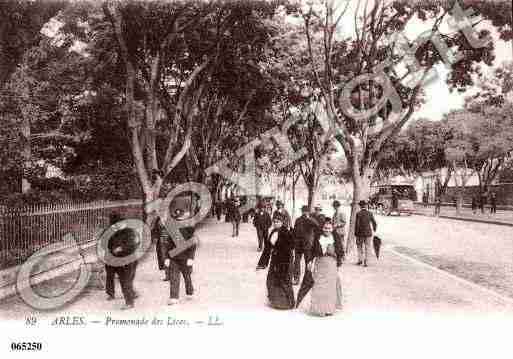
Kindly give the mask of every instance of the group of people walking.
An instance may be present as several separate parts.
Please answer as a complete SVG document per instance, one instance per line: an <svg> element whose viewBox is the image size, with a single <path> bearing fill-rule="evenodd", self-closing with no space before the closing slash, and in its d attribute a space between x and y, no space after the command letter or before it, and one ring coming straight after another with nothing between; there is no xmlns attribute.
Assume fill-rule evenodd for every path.
<svg viewBox="0 0 513 359"><path fill-rule="evenodd" d="M324 215L320 206L315 207L312 214L308 206L303 206L301 215L292 226L291 217L281 201L276 201L276 209L272 214L264 203L259 203L253 213L253 224L256 229L258 250L261 254L257 264L257 270L268 269L266 282L267 298L271 307L278 309L292 309L298 306L307 293L311 290L311 303L310 310L312 314L322 316L332 315L342 307L342 286L339 274L345 255L344 241L347 221L338 201L333 202L334 215L330 218ZM193 299L194 289L191 277L196 249L196 243L192 244L179 253L174 253L176 239L173 239L162 222L158 219L151 234L155 241L158 268L166 273L163 280L169 282L169 306L179 303L180 280L183 276L187 299ZM137 265L137 261L121 266L106 265L106 291L108 300L115 299L114 278L118 275L125 302L124 309L133 308L138 295L133 286ZM373 236L377 228L377 224L365 201L360 201L360 211L356 214L355 229L356 242L358 249L358 265L367 266ZM134 253L139 244L137 235L133 229L118 227L109 242L108 250L115 257L125 257ZM234 199L226 214L232 225L232 236L238 237L241 219L240 208L240 200ZM187 227L178 229L185 241L194 240L194 227ZM176 209L173 213L174 221L186 220L188 216L182 209ZM109 222L115 226L124 220L119 214L113 213ZM296 298L292 286L301 284ZM302 277L302 267L306 268Z"/></svg>
<svg viewBox="0 0 513 359"><path fill-rule="evenodd" d="M258 251L262 251L257 266L257 270L268 269L266 283L268 304L275 309L292 309L298 306L306 293L311 289L311 313L320 316L333 315L342 305L342 287L339 275L340 268L345 258L344 240L347 222L339 201L333 201L334 214L332 218L323 215L318 205L311 214L308 206L301 207L302 214L292 226L291 219L282 202L278 201L274 212L270 215L263 204L258 205L254 216L253 223L256 229L258 244ZM357 238L358 254L358 265L367 266L371 243L377 224L365 201L359 203L361 209L356 216L355 234ZM296 299L294 295L293 285L300 285L302 263L304 263L305 273Z"/></svg>

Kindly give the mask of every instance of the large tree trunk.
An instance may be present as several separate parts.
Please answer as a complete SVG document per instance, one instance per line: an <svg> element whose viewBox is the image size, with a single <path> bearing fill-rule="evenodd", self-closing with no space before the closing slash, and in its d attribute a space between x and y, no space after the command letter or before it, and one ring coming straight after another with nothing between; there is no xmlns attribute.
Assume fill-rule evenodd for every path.
<svg viewBox="0 0 513 359"><path fill-rule="evenodd" d="M308 190L308 194L307 201L309 210L312 211L317 197L317 189L315 185L316 184L312 184L308 183L307 186Z"/></svg>
<svg viewBox="0 0 513 359"><path fill-rule="evenodd" d="M461 209L463 208L463 190L462 188L458 188L456 196L455 204L456 206L456 213L459 214L461 213Z"/></svg>
<svg viewBox="0 0 513 359"><path fill-rule="evenodd" d="M296 215L296 188L297 182L299 178L299 174L295 179L293 176L292 181L292 189L291 187L292 193L292 217L295 221Z"/></svg>
<svg viewBox="0 0 513 359"><path fill-rule="evenodd" d="M142 217L143 222L147 224L151 228L153 228L156 220L158 216L158 212L155 212L155 204L160 203L158 202L159 196L159 190L150 190L148 191L143 191L143 202L142 204L143 208L142 213Z"/></svg>

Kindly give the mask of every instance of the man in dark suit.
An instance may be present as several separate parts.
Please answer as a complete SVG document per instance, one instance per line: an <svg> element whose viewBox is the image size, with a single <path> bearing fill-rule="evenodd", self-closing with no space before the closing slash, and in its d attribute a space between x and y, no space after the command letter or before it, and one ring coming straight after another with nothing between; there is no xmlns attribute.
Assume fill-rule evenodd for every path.
<svg viewBox="0 0 513 359"><path fill-rule="evenodd" d="M218 221L221 221L221 217L223 209L222 206L223 206L221 201L216 201L214 205L215 213L216 216Z"/></svg>
<svg viewBox="0 0 513 359"><path fill-rule="evenodd" d="M319 228L324 222L324 216L322 212L322 208L318 205L314 207L314 212L311 216L312 219L318 224Z"/></svg>
<svg viewBox="0 0 513 359"><path fill-rule="evenodd" d="M117 273L125 302L125 306L121 309L130 309L134 307L134 301L137 295L133 287L133 283L136 271L137 261L120 266L105 265L106 273L106 286L107 300L111 300L115 298L115 289L114 278ZM116 231L110 238L108 242L108 249L114 257L122 258L133 254L137 248L139 244L136 233L130 228L123 228ZM113 212L110 216L110 222L111 226L120 222L124 219L119 213Z"/></svg>
<svg viewBox="0 0 513 359"><path fill-rule="evenodd" d="M259 203L253 219L253 223L255 227L257 232L258 242L258 251L262 251L262 249L268 235L272 222L271 218L268 212L264 210L263 205Z"/></svg>
<svg viewBox="0 0 513 359"><path fill-rule="evenodd" d="M166 231L167 239L162 247L164 251L163 255L166 257L165 261L165 265L168 271L168 275L170 284L170 297L167 305L173 305L179 303L180 279L180 274L182 274L184 280L187 299L193 299L194 291L191 275L192 273L192 268L196 250L196 245L191 246L175 256L171 257L169 252L173 250L176 246L174 242L177 239L172 239ZM183 237L186 241L194 239L194 227L184 227L179 229ZM185 220L183 210L177 209L174 214L175 220Z"/></svg>
<svg viewBox="0 0 513 359"><path fill-rule="evenodd" d="M369 257L373 237L375 232L377 228L377 224L372 213L367 210L367 202L363 200L358 203L361 209L356 215L355 224L355 232L356 242L358 250L358 260L357 265L362 265L367 268L367 261Z"/></svg>
<svg viewBox="0 0 513 359"><path fill-rule="evenodd" d="M167 231L160 218L159 217L156 221L152 231L152 238L155 244L157 260L158 269L165 272L164 282L169 280L168 272L164 264L165 258L164 252L162 248L163 245L168 238Z"/></svg>
<svg viewBox="0 0 513 359"><path fill-rule="evenodd" d="M295 221L293 233L295 241L293 276L293 284L295 285L299 284L301 273L301 260L304 256L305 265L311 249L314 237L319 230L317 224L310 217L310 212L308 206L303 206L301 210L303 214Z"/></svg>
<svg viewBox="0 0 513 359"><path fill-rule="evenodd" d="M497 212L497 200L495 192L492 192L490 196L490 213L492 214L496 214Z"/></svg>
<svg viewBox="0 0 513 359"><path fill-rule="evenodd" d="M486 213L485 212L485 208L487 201L487 197L486 193L483 192L480 196L480 209L482 214Z"/></svg>

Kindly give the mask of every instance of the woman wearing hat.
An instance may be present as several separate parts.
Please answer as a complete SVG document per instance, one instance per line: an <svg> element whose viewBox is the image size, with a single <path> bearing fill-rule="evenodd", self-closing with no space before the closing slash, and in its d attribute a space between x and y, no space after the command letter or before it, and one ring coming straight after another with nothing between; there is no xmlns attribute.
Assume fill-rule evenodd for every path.
<svg viewBox="0 0 513 359"><path fill-rule="evenodd" d="M270 234L268 240L268 244L270 248L270 263L266 282L267 288L267 295L270 306L276 309L291 309L295 307L295 302L294 293L292 285L292 271L291 273L294 244L293 238L289 230L283 223L280 217L276 217L273 221L273 229Z"/></svg>

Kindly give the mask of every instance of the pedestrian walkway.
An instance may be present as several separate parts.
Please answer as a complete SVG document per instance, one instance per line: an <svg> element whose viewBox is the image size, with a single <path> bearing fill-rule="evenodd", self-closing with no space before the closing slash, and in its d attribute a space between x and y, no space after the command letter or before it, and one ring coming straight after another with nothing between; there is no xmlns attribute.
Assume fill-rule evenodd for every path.
<svg viewBox="0 0 513 359"><path fill-rule="evenodd" d="M193 279L196 290L196 298L171 307L166 305L169 292L169 284L162 281L163 274L157 270L154 249L141 262L138 268L135 285L140 294L135 310L123 312L119 310L123 302L119 288L117 288L117 300L108 302L103 291L96 289L89 289L77 300L65 308L66 314L83 313L100 315L116 313L133 313L139 315L144 313L189 312L265 312L271 315L283 315L265 305L265 271L254 271L258 258L256 234L251 224L241 224L241 237L231 238L231 224L209 220L208 224L199 229L200 244L195 261ZM508 311L507 304L423 266L419 266L385 249L378 263L374 258L367 269L352 264L352 259L342 267L342 277L344 297L344 310L334 317L339 318L359 312L409 312L432 313L484 313ZM3 301L0 305L0 319L22 319L33 311L18 298L14 297ZM62 290L63 283L71 281L70 277L61 277L46 284L46 290ZM300 309L292 312L307 317L309 299L307 295ZM57 311L46 315L55 317Z"/></svg>
<svg viewBox="0 0 513 359"><path fill-rule="evenodd" d="M479 211L477 211L475 215L470 208L462 208L458 214L454 207L441 207L439 218L442 218L458 220L493 224L500 225L513 226L513 211L508 211L498 210L496 214L491 215L488 208L484 214ZM418 215L430 216L434 216L434 206L425 207L421 205L416 205L414 213Z"/></svg>

